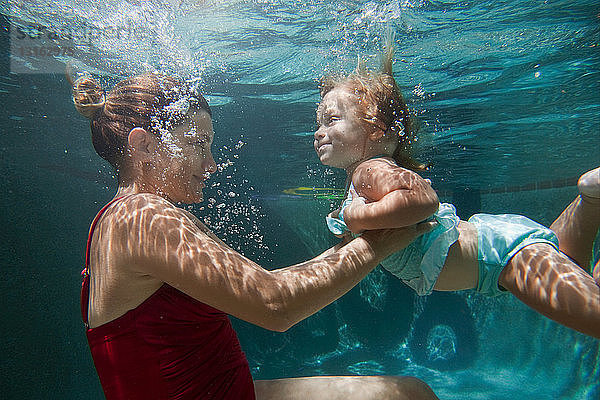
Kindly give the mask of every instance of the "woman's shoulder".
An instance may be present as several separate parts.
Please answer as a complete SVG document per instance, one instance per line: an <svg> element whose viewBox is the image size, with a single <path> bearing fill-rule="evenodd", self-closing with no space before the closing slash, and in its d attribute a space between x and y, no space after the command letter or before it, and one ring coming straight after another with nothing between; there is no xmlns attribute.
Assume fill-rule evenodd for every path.
<svg viewBox="0 0 600 400"><path fill-rule="evenodd" d="M122 206L128 206L133 208L144 207L148 207L152 205L159 207L176 207L166 199L158 195L150 193L135 193L137 194L124 195L119 202Z"/></svg>
<svg viewBox="0 0 600 400"><path fill-rule="evenodd" d="M195 230L196 228L212 237L214 236L206 226L191 212L179 207L162 197L154 194L146 193L131 195L123 199L120 209L115 211L123 215L122 221L127 222L124 224L131 227L132 223L139 225L143 225L150 224L149 228L156 228L160 226L163 228L171 227L175 227L179 229L190 229Z"/></svg>
<svg viewBox="0 0 600 400"><path fill-rule="evenodd" d="M179 243L183 237L194 237L199 240L206 236L201 233L210 234L208 230L195 216L160 196L147 193L143 193L125 196L108 209L99 224L101 233L99 237L111 242L116 254L122 255L127 254L132 255L132 249L153 248L159 243L163 244L168 242Z"/></svg>
<svg viewBox="0 0 600 400"><path fill-rule="evenodd" d="M122 227L129 230L133 227L138 227L150 224L155 224L159 221L171 220L175 221L186 215L182 209L160 196L149 193L136 193L138 194L126 195L117 201L107 210L106 215L103 219L115 228Z"/></svg>
<svg viewBox="0 0 600 400"><path fill-rule="evenodd" d="M135 194L123 196L114 210L124 214L141 213L146 215L151 214L171 213L174 212L183 214L183 210L164 198L158 195L150 193L139 193Z"/></svg>

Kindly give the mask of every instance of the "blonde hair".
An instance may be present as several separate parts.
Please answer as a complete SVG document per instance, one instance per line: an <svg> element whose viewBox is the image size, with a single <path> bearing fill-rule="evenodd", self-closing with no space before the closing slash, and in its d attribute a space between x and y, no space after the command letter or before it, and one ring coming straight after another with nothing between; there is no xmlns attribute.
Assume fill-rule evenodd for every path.
<svg viewBox="0 0 600 400"><path fill-rule="evenodd" d="M388 36L388 42L382 55L381 71L371 71L364 68L359 60L357 68L353 73L346 75L332 75L323 77L320 86L321 99L329 92L335 88L340 87L345 89L357 96L360 116L363 121L389 134L396 135L399 139L393 158L403 167L417 171L423 170L428 167L412 158L412 143L416 137L416 126L411 117L407 105L393 76L392 67L394 57L393 36Z"/></svg>
<svg viewBox="0 0 600 400"><path fill-rule="evenodd" d="M211 115L211 111L206 100L199 94L189 90L178 80L169 76L151 73L128 78L118 83L110 92L106 93L98 83L90 76L86 75L79 78L73 83L73 90L72 94L75 107L80 113L90 119L90 125L93 146L98 154L114 166L118 171L123 161L129 133L134 127L139 127L160 136L156 129L156 117L161 118L161 111L170 104L183 98L194 100L190 103L197 108L205 110Z"/></svg>
<svg viewBox="0 0 600 400"><path fill-rule="evenodd" d="M81 76L74 82L72 91L73 101L78 112L89 119L93 119L95 113L105 106L105 93L95 81L89 76Z"/></svg>

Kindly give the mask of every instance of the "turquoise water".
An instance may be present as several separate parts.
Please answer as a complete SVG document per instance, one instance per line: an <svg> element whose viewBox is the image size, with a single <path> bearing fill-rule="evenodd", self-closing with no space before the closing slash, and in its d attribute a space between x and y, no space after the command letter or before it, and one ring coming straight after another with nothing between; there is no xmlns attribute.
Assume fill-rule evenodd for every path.
<svg viewBox="0 0 600 400"><path fill-rule="evenodd" d="M78 70L95 71L108 85L127 75L156 69L196 81L208 97L215 113L216 153L221 172L213 177L204 204L189 207L232 246L269 269L305 260L333 243L322 219L336 201L298 195L297 187L340 187L344 178L337 172L321 167L312 150L318 79L326 71L351 70L359 54L373 67L387 28L396 31L395 75L421 125L417 154L435 165L427 176L444 199L453 201L464 217L475 211L521 213L548 225L577 193L572 178L600 163L600 8L595 1L273 1L106 1L101 4L65 0L48 2L3 2L0 6L2 29L0 36L0 161L3 167L0 251L2 258L0 289L3 312L0 376L3 398L69 399L102 398L79 318L79 279L89 221L116 189L110 168L93 153L86 121L72 109L69 86L62 71L68 58ZM512 298L488 299L472 293L437 293L421 299L380 268L342 299L285 333L274 333L234 321L256 379L331 374L411 374L426 380L443 399L597 399L600 395L600 343L539 316ZM71 33L75 40L57 40L74 51L71 57L27 57L20 49L18 27L30 34L28 48L48 46L43 35Z"/></svg>

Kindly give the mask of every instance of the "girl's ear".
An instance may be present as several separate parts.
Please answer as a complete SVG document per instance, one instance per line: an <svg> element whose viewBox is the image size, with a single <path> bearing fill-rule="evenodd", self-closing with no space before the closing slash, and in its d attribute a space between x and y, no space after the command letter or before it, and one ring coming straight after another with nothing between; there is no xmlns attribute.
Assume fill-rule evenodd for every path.
<svg viewBox="0 0 600 400"><path fill-rule="evenodd" d="M128 145L131 155L139 161L148 161L151 159L156 147L156 138L151 134L142 128L136 127L131 130L128 136Z"/></svg>

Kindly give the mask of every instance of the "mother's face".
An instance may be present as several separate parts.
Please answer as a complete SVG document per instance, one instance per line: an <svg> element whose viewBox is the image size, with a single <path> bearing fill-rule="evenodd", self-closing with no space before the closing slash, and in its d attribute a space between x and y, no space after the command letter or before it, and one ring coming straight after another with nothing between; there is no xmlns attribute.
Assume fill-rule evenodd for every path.
<svg viewBox="0 0 600 400"><path fill-rule="evenodd" d="M203 200L202 190L205 186L204 182L217 168L211 150L214 135L212 121L210 116L205 110L190 110L183 118L182 122L169 131L162 133L161 142L158 149L160 160L156 177L161 192L172 201L187 203L196 203Z"/></svg>

